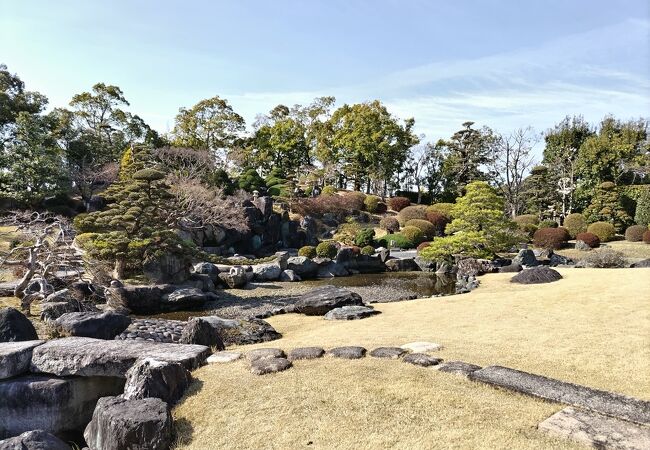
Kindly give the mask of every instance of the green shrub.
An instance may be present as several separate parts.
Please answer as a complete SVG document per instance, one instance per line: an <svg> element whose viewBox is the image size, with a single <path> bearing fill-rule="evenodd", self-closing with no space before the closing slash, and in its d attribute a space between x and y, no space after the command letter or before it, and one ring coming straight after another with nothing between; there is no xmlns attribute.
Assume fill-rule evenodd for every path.
<svg viewBox="0 0 650 450"><path fill-rule="evenodd" d="M582 214L578 213L573 213L566 216L564 220L563 225L569 232L571 238L576 238L577 234L585 232L587 229L587 223L585 218Z"/></svg>
<svg viewBox="0 0 650 450"><path fill-rule="evenodd" d="M410 249L415 247L415 244L410 240L406 238L403 234L399 233L394 233L392 234L388 234L378 239L377 238L377 243L381 246L388 248L395 247L405 249ZM391 247L391 242L394 244Z"/></svg>
<svg viewBox="0 0 650 450"><path fill-rule="evenodd" d="M450 219L452 219L452 210L455 204L451 203L435 203L426 208L428 212L434 212L439 213L445 216Z"/></svg>
<svg viewBox="0 0 650 450"><path fill-rule="evenodd" d="M425 238L429 239L433 239L436 235L436 227L432 223L427 220L417 219L411 219L405 224L407 228L408 227L413 226L420 229L424 235Z"/></svg>
<svg viewBox="0 0 650 450"><path fill-rule="evenodd" d="M391 210L398 212L407 207L411 204L410 200L408 198L404 197L393 197L388 200L388 206L389 206Z"/></svg>
<svg viewBox="0 0 650 450"><path fill-rule="evenodd" d="M576 241L581 241L591 248L598 248L600 245L600 240L597 235L587 232L583 232L585 233L580 233L576 235Z"/></svg>
<svg viewBox="0 0 650 450"><path fill-rule="evenodd" d="M377 212L377 210L378 206L381 201L381 198L377 196L373 195L367 195L364 200L364 202L365 210L371 213L373 213Z"/></svg>
<svg viewBox="0 0 650 450"><path fill-rule="evenodd" d="M606 222L596 222L588 225L587 231L596 235L597 235L601 242L608 242L612 240L615 236L616 232L614 225L610 223Z"/></svg>
<svg viewBox="0 0 650 450"><path fill-rule="evenodd" d="M570 236L565 228L540 228L533 234L533 243L535 246L547 249L559 249L569 240Z"/></svg>
<svg viewBox="0 0 650 450"><path fill-rule="evenodd" d="M643 239L643 242L647 244L650 244L650 230L649 230L645 232L642 239Z"/></svg>
<svg viewBox="0 0 650 450"><path fill-rule="evenodd" d="M634 219L637 224L641 225L650 226L650 188L648 188L643 190L639 196L636 206L635 214Z"/></svg>
<svg viewBox="0 0 650 450"><path fill-rule="evenodd" d="M422 205L412 205L404 208L399 212L398 217L399 222L403 227L409 220L416 219L426 220L426 207Z"/></svg>
<svg viewBox="0 0 650 450"><path fill-rule="evenodd" d="M530 223L528 223L520 226L519 227L520 231L526 234L529 238L533 237L535 232L538 230L538 226L534 224Z"/></svg>
<svg viewBox="0 0 650 450"><path fill-rule="evenodd" d="M533 214L523 214L525 215L514 216L513 220L519 227L519 228L523 230L523 225L530 224L536 225L539 224L539 218L537 215Z"/></svg>
<svg viewBox="0 0 650 450"><path fill-rule="evenodd" d="M632 225L626 229L625 234L625 240L632 242L639 242L643 240L643 234L649 229L645 226L641 225Z"/></svg>
<svg viewBox="0 0 650 450"><path fill-rule="evenodd" d="M394 233L398 231L399 231L400 226L399 222L396 217L390 216L388 216L381 219L379 224L381 228L389 232L390 233Z"/></svg>
<svg viewBox="0 0 650 450"><path fill-rule="evenodd" d="M453 260L453 255L459 254L476 258L485 258L493 256L492 252L486 248L488 242L483 233L472 231L460 232L453 235L435 239L428 247L424 248L420 251L420 256L425 259L436 261L449 261Z"/></svg>
<svg viewBox="0 0 650 450"><path fill-rule="evenodd" d="M363 247L371 245L374 242L375 232L373 228L366 228L357 232L355 239L355 244L360 247Z"/></svg>
<svg viewBox="0 0 650 450"><path fill-rule="evenodd" d="M626 263L623 253L607 248L601 248L585 253L580 262L584 267L603 268L620 268L625 267Z"/></svg>
<svg viewBox="0 0 650 450"><path fill-rule="evenodd" d="M325 196L329 196L333 195L337 193L337 189L333 186L329 185L325 185L327 186L324 186L321 192L321 195Z"/></svg>
<svg viewBox="0 0 650 450"><path fill-rule="evenodd" d="M374 247L370 245L367 245L360 249L360 254L368 256L370 256L374 255L375 251Z"/></svg>
<svg viewBox="0 0 650 450"><path fill-rule="evenodd" d="M316 252L317 256L325 258L335 258L338 250L336 246L333 242L320 242L316 248Z"/></svg>
<svg viewBox="0 0 650 450"><path fill-rule="evenodd" d="M355 221L351 221L351 222L340 224L334 236L336 240L343 243L347 245L356 245L355 240L358 233L365 227Z"/></svg>
<svg viewBox="0 0 650 450"><path fill-rule="evenodd" d="M605 222L612 223L617 231L623 231L628 224L632 223L632 219L628 214L624 205L625 200L614 183L610 182L603 182L596 189L590 205L585 209L584 214L589 222Z"/></svg>
<svg viewBox="0 0 650 450"><path fill-rule="evenodd" d="M417 245L425 240L425 236L421 229L417 227L413 226L406 226L401 230L401 234L407 239Z"/></svg>
<svg viewBox="0 0 650 450"><path fill-rule="evenodd" d="M557 222L553 220L544 220L539 222L538 227L539 229L546 228L556 228L559 226Z"/></svg>
<svg viewBox="0 0 650 450"><path fill-rule="evenodd" d="M309 258L313 258L317 256L317 254L316 247L312 246L304 246L299 249L298 254L300 256L306 257Z"/></svg>

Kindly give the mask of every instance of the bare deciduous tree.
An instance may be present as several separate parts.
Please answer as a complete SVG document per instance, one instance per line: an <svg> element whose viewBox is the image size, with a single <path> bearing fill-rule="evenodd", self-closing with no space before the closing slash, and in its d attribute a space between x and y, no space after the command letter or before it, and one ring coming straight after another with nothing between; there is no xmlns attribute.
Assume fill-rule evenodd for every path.
<svg viewBox="0 0 650 450"><path fill-rule="evenodd" d="M199 150L191 148L181 147L164 147L156 150L156 156L169 172L174 174L177 178L188 179L193 179L200 178L209 172L214 170L216 166L216 161L213 154L206 150Z"/></svg>
<svg viewBox="0 0 650 450"><path fill-rule="evenodd" d="M91 164L83 164L70 168L70 177L87 207L93 195L98 188L109 184L113 182L118 178L119 168L119 164L115 162L111 162L100 166L96 166Z"/></svg>

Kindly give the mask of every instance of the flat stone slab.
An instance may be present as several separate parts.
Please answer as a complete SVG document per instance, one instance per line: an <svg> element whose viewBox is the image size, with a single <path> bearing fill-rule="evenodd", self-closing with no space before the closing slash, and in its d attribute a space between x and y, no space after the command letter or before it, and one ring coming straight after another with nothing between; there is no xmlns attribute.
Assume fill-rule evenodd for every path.
<svg viewBox="0 0 650 450"><path fill-rule="evenodd" d="M177 362L190 371L195 369L204 363L210 352L209 347L198 345L172 344L150 342L146 341L116 340L104 340L81 337L69 337L49 341L35 348L32 355L31 368L32 372L40 372L63 376L75 375L80 376L109 376L125 378L127 370L140 358L149 358L164 362Z"/></svg>
<svg viewBox="0 0 650 450"><path fill-rule="evenodd" d="M602 415L594 412L580 410L572 407L568 407L553 415L539 424L538 429L554 436L566 438L599 449L628 450L635 450L650 449L650 428L638 425L622 420Z"/></svg>
<svg viewBox="0 0 650 450"><path fill-rule="evenodd" d="M323 317L327 320L357 320L366 318L380 313L380 312L371 307L365 306L344 306L342 307L333 309L326 313Z"/></svg>
<svg viewBox="0 0 650 450"><path fill-rule="evenodd" d="M247 354L248 359L252 362L260 359L275 358L285 358L286 356L283 350L276 348L262 348L253 350Z"/></svg>
<svg viewBox="0 0 650 450"><path fill-rule="evenodd" d="M208 357L206 361L208 364L219 363L227 363L235 361L242 357L242 353L239 352L225 351L214 353L214 354Z"/></svg>
<svg viewBox="0 0 650 450"><path fill-rule="evenodd" d="M291 350L288 355L288 359L291 361L298 360L305 360L321 358L325 354L325 350L320 347L302 347Z"/></svg>
<svg viewBox="0 0 650 450"><path fill-rule="evenodd" d="M333 309L345 306L354 305L363 306L362 298L357 294L347 289L336 287L331 285L327 285L312 290L299 297L295 304L295 312L307 315L324 315Z"/></svg>
<svg viewBox="0 0 650 450"><path fill-rule="evenodd" d="M442 361L442 359L433 357L424 353L410 353L403 357L403 362L424 367L428 367L440 364Z"/></svg>
<svg viewBox="0 0 650 450"><path fill-rule="evenodd" d="M376 348L370 352L370 356L378 358L397 359L407 352L407 351L401 348L397 347L380 347Z"/></svg>
<svg viewBox="0 0 650 450"><path fill-rule="evenodd" d="M41 340L32 340L30 341L24 341L0 343L0 379L4 379L16 376L26 372L29 370L33 349L46 341Z"/></svg>
<svg viewBox="0 0 650 450"><path fill-rule="evenodd" d="M360 359L366 356L366 350L364 347L356 346L343 346L330 349L328 353L335 357L339 358L348 359Z"/></svg>
<svg viewBox="0 0 650 450"><path fill-rule="evenodd" d="M469 363L461 361L448 361L436 367L436 369L442 372L451 373L461 375L467 377L472 373L476 371L481 369L483 367Z"/></svg>
<svg viewBox="0 0 650 450"><path fill-rule="evenodd" d="M29 431L8 439L0 441L0 450L70 450L70 446L49 432L39 430Z"/></svg>
<svg viewBox="0 0 650 450"><path fill-rule="evenodd" d="M274 358L265 358L257 359L251 362L251 372L256 375L262 375L270 373L274 373L286 370L292 366L292 364L288 359L280 357Z"/></svg>
<svg viewBox="0 0 650 450"><path fill-rule="evenodd" d="M421 341L423 342L414 342L405 344L401 346L402 349L413 352L419 353L423 353L442 350L444 347L439 344L431 342L427 342Z"/></svg>
<svg viewBox="0 0 650 450"><path fill-rule="evenodd" d="M614 393L595 389L500 366L490 366L470 374L469 378L476 381L481 381L486 383L544 399L576 406L643 425L650 425L650 401L641 400Z"/></svg>

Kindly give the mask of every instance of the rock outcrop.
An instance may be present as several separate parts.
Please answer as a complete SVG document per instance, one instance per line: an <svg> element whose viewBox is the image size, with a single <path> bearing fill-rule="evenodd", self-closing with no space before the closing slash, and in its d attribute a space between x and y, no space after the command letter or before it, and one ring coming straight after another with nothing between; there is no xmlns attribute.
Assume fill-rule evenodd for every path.
<svg viewBox="0 0 650 450"><path fill-rule="evenodd" d="M26 316L14 308L6 307L4 308L0 308L0 342L7 342L26 341L37 340L38 338L36 331L33 325Z"/></svg>
<svg viewBox="0 0 650 450"><path fill-rule="evenodd" d="M65 336L77 336L108 340L113 339L127 328L132 321L129 316L112 311L104 312L74 312L66 313L62 315L51 324L60 333Z"/></svg>
<svg viewBox="0 0 650 450"><path fill-rule="evenodd" d="M295 303L295 312L307 315L324 315L328 312L333 309L351 305L363 306L362 298L357 294L349 290L328 285L313 290L301 296Z"/></svg>
<svg viewBox="0 0 650 450"><path fill-rule="evenodd" d="M140 360L127 371L123 397L129 400L138 399L151 398L149 397L159 398L171 405L175 404L181 397L191 382L191 375L181 364L159 361L149 358L145 358Z"/></svg>
<svg viewBox="0 0 650 450"><path fill-rule="evenodd" d="M0 343L0 380L17 376L22 374L28 371L30 366L33 349L46 341L35 340L33 341L24 341Z"/></svg>

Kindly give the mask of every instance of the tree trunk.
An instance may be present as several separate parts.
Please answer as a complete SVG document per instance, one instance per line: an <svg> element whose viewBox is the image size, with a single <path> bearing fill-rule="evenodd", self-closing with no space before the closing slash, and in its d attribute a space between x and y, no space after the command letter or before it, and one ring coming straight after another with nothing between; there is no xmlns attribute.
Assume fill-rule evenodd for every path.
<svg viewBox="0 0 650 450"><path fill-rule="evenodd" d="M124 276L125 269L126 263L124 256L118 256L116 259L114 269L112 276L114 279L118 280L122 280Z"/></svg>

